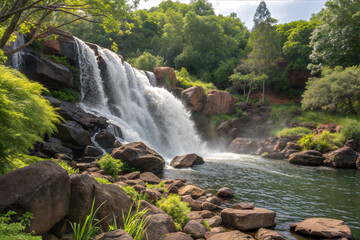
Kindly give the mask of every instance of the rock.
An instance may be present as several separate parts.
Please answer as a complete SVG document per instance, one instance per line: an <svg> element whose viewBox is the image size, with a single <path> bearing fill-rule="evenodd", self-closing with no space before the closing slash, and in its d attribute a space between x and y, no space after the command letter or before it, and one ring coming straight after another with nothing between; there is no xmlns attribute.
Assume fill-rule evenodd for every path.
<svg viewBox="0 0 360 240"><path fill-rule="evenodd" d="M58 131L55 135L55 137L61 140L65 146L66 146L72 149L82 150L82 149L91 144L91 136L89 132L83 129L83 128L79 123L70 120L65 122L58 125Z"/></svg>
<svg viewBox="0 0 360 240"><path fill-rule="evenodd" d="M235 108L236 99L229 93L216 90L211 90L207 93L206 100L204 110L204 114L209 116L216 115L224 115L230 114L234 112Z"/></svg>
<svg viewBox="0 0 360 240"><path fill-rule="evenodd" d="M146 186L145 182L140 179L136 179L134 180L125 180L125 183L130 186L140 185L145 187Z"/></svg>
<svg viewBox="0 0 360 240"><path fill-rule="evenodd" d="M219 189L216 195L222 198L232 198L234 197L234 193L233 190L227 187L222 187L224 188Z"/></svg>
<svg viewBox="0 0 360 240"><path fill-rule="evenodd" d="M205 220L209 226L211 228L218 227L220 226L222 222L222 218L219 216L215 216L211 218Z"/></svg>
<svg viewBox="0 0 360 240"><path fill-rule="evenodd" d="M275 146L273 149L274 152L279 152L283 150L287 145L288 142L285 140L280 140Z"/></svg>
<svg viewBox="0 0 360 240"><path fill-rule="evenodd" d="M183 232L190 234L193 238L197 239L200 238L204 238L204 234L210 230L207 228L202 224L194 220L190 220L185 226L183 230L185 231Z"/></svg>
<svg viewBox="0 0 360 240"><path fill-rule="evenodd" d="M247 234L243 233L239 231L229 231L231 232L227 232L215 234L206 240L254 240L254 238Z"/></svg>
<svg viewBox="0 0 360 240"><path fill-rule="evenodd" d="M344 148L340 148L335 151L330 152L324 155L325 159L324 161L324 165L327 166L339 168L356 168L356 161L359 155L351 148L349 147L342 147Z"/></svg>
<svg viewBox="0 0 360 240"><path fill-rule="evenodd" d="M208 218L211 218L212 216L211 212L207 210L204 210L200 211L192 211L186 215L192 220L196 220Z"/></svg>
<svg viewBox="0 0 360 240"><path fill-rule="evenodd" d="M285 158L289 158L291 154L297 153L300 152L300 151L292 149L288 149L290 150L286 150L285 153Z"/></svg>
<svg viewBox="0 0 360 240"><path fill-rule="evenodd" d="M225 226L243 231L261 228L271 227L275 226L275 221L276 213L270 210L262 208L246 209L235 209L227 208L222 211L221 214L222 219Z"/></svg>
<svg viewBox="0 0 360 240"><path fill-rule="evenodd" d="M87 175L71 175L71 187L70 204L68 216L69 221L78 223L81 218L82 222L90 212L93 200L95 200L94 210L98 208L102 204L103 204L99 209L96 215L97 219L105 219L101 222L100 226L104 231L108 229L108 221L110 224L113 220L114 216L116 216L116 220L119 226L123 223L122 214L127 215L132 202L123 189L114 184L100 184L93 178Z"/></svg>
<svg viewBox="0 0 360 240"><path fill-rule="evenodd" d="M204 93L205 93L203 88L199 86L194 86L189 88L188 88L182 92L181 97L181 99L185 102L185 106L192 111L200 111L203 109L204 105Z"/></svg>
<svg viewBox="0 0 360 240"><path fill-rule="evenodd" d="M113 148L116 139L114 135L107 130L105 129L104 129L97 133L95 137L95 141L103 148L105 149L109 148Z"/></svg>
<svg viewBox="0 0 360 240"><path fill-rule="evenodd" d="M184 89L180 87L173 87L175 88L171 88L170 91L176 98L181 99L181 96L182 92Z"/></svg>
<svg viewBox="0 0 360 240"><path fill-rule="evenodd" d="M201 210L202 206L201 202L198 201L193 199L191 196L192 195L185 195L181 197L182 201L185 202L189 203L189 205L193 211L196 211Z"/></svg>
<svg viewBox="0 0 360 240"><path fill-rule="evenodd" d="M4 175L0 176L0 211L5 212L10 209L20 214L28 211L32 213L34 217L31 221L31 225L28 230L33 231L38 235L46 233L58 222L67 215L69 210L70 188L70 179L68 173L56 163L52 161L43 161L10 172Z"/></svg>
<svg viewBox="0 0 360 240"><path fill-rule="evenodd" d="M175 232L175 224L173 220L169 215L165 214L157 214L153 215L150 215L148 218L147 228L146 233L147 239L152 240L158 240L160 239L167 234L174 232Z"/></svg>
<svg viewBox="0 0 360 240"><path fill-rule="evenodd" d="M176 79L176 75L174 70L170 67L156 67L158 68L154 68L153 71L156 77L157 83L158 86L168 88L166 89L171 89L178 85L178 80Z"/></svg>
<svg viewBox="0 0 360 240"><path fill-rule="evenodd" d="M95 237L94 240L133 240L133 238L127 233L122 229L118 229L110 232L103 233Z"/></svg>
<svg viewBox="0 0 360 240"><path fill-rule="evenodd" d="M360 156L356 161L356 167L359 171L360 169Z"/></svg>
<svg viewBox="0 0 360 240"><path fill-rule="evenodd" d="M136 179L140 178L140 172L138 171L134 171L136 172L132 172L125 175L126 178L131 179Z"/></svg>
<svg viewBox="0 0 360 240"><path fill-rule="evenodd" d="M255 139L245 138L237 138L233 140L230 145L229 150L234 153L255 154L260 146L259 142Z"/></svg>
<svg viewBox="0 0 360 240"><path fill-rule="evenodd" d="M277 159L281 160L285 158L285 153L281 152L275 152L273 153L263 154L262 157L268 159Z"/></svg>
<svg viewBox="0 0 360 240"><path fill-rule="evenodd" d="M43 144L43 148L42 150L46 153L54 156L56 154L61 153L65 154L69 156L73 156L73 151L69 148L65 147L60 140L52 137L48 141Z"/></svg>
<svg viewBox="0 0 360 240"><path fill-rule="evenodd" d="M289 157L288 162L292 164L300 165L313 166L318 166L322 165L324 158L320 152L319 151L311 150L305 150L307 151L303 151L291 154Z"/></svg>
<svg viewBox="0 0 360 240"><path fill-rule="evenodd" d="M240 202L242 203L235 204L234 209L252 209L254 208L254 204L252 203L244 202Z"/></svg>
<svg viewBox="0 0 360 240"><path fill-rule="evenodd" d="M146 216L158 214L166 214L165 212L155 206L144 200L140 200L140 208L143 210L147 209Z"/></svg>
<svg viewBox="0 0 360 240"><path fill-rule="evenodd" d="M280 234L275 231L263 228L260 228L257 232L255 236L256 239L259 240L285 240L285 238L280 235Z"/></svg>
<svg viewBox="0 0 360 240"><path fill-rule="evenodd" d="M333 219L327 218L310 218L298 223L291 224L290 228L298 234L303 235L308 235L313 237L317 237L329 239L335 239L342 238L351 239L355 239L351 232L350 228L345 225L344 221L340 220Z"/></svg>
<svg viewBox="0 0 360 240"><path fill-rule="evenodd" d="M165 164L164 159L157 153L153 150L148 147L142 142L134 142L122 146L119 148L114 149L111 155L116 159L120 159L126 162L131 166L136 168L143 172L159 173L163 171Z"/></svg>
<svg viewBox="0 0 360 240"><path fill-rule="evenodd" d="M177 232L175 233L170 233L165 235L160 238L160 240L193 240L193 238L186 234L182 232Z"/></svg>
<svg viewBox="0 0 360 240"><path fill-rule="evenodd" d="M230 131L231 131L231 123L229 121L225 121L225 122L220 123L217 127L215 131L216 131L217 134L221 137L226 137L228 136Z"/></svg>
<svg viewBox="0 0 360 240"><path fill-rule="evenodd" d="M281 151L294 150L300 151L302 150L301 146L297 143L293 142L288 142L284 149Z"/></svg>
<svg viewBox="0 0 360 240"><path fill-rule="evenodd" d="M216 205L221 205L222 203L220 199L217 197L213 196L208 198L207 197L206 201L210 202Z"/></svg>
<svg viewBox="0 0 360 240"><path fill-rule="evenodd" d="M347 147L349 147L353 149L353 150L357 150L359 146L359 144L353 139L349 140L347 140L344 145Z"/></svg>
<svg viewBox="0 0 360 240"><path fill-rule="evenodd" d="M140 179L144 181L145 183L157 185L158 184L162 181L161 180L159 177L154 174L150 172L145 172L140 175Z"/></svg>
<svg viewBox="0 0 360 240"><path fill-rule="evenodd" d="M213 204L213 203L205 201L205 202L202 203L201 206L202 209L205 210L213 211L214 210L217 208L216 205Z"/></svg>
<svg viewBox="0 0 360 240"><path fill-rule="evenodd" d="M182 196L187 195L191 195L192 198L199 198L201 196L205 195L206 192L200 188L196 186L192 185L186 185L188 186L181 187L178 192L179 195Z"/></svg>
<svg viewBox="0 0 360 240"><path fill-rule="evenodd" d="M185 154L187 155L177 156L172 160L170 165L175 168L185 168L190 167L194 165L204 164L204 162L203 158L195 154Z"/></svg>
<svg viewBox="0 0 360 240"><path fill-rule="evenodd" d="M161 199L162 195L159 191L153 189L147 188L143 191L143 194L147 196L147 199L152 202L156 202L157 200Z"/></svg>
<svg viewBox="0 0 360 240"><path fill-rule="evenodd" d="M90 145L89 145L85 147L83 154L83 156L87 156L96 157L101 156L103 154L102 150L94 146Z"/></svg>
<svg viewBox="0 0 360 240"><path fill-rule="evenodd" d="M139 193L140 193L146 189L144 186L140 185L136 184L138 185L134 185L133 188Z"/></svg>
<svg viewBox="0 0 360 240"><path fill-rule="evenodd" d="M219 233L226 232L223 228L219 227L214 227L216 228L212 228L210 232L206 232L205 235L205 239L208 239L212 236Z"/></svg>

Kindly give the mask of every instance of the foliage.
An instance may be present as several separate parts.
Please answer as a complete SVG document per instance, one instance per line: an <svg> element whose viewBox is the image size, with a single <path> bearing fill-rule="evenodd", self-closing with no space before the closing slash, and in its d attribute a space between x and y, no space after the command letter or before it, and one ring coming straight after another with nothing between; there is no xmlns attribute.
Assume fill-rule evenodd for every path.
<svg viewBox="0 0 360 240"><path fill-rule="evenodd" d="M68 172L68 174L77 174L79 170L80 169L76 169L73 167L69 166L67 162L65 161L61 161L57 163L62 167L62 168Z"/></svg>
<svg viewBox="0 0 360 240"><path fill-rule="evenodd" d="M128 59L128 62L134 67L138 69L143 70L152 71L154 68L163 66L165 65L164 60L164 58L160 56L154 56L151 54L147 52L143 52L143 54L136 58L134 58Z"/></svg>
<svg viewBox="0 0 360 240"><path fill-rule="evenodd" d="M341 122L341 132L344 137L348 140L353 139L359 143L360 143L360 122L354 119L346 119Z"/></svg>
<svg viewBox="0 0 360 240"><path fill-rule="evenodd" d="M146 200L147 202L147 196L143 194L138 193L133 187L129 186L121 186L121 187L126 193L128 195L135 201L142 200Z"/></svg>
<svg viewBox="0 0 360 240"><path fill-rule="evenodd" d="M17 154L25 153L32 147L35 142L42 142L45 134L51 135L56 129L55 125L60 122L60 118L55 111L46 100L42 98L41 93L46 90L41 84L31 82L21 73L13 69L0 65L0 149L0 173L3 173L12 168L11 158Z"/></svg>
<svg viewBox="0 0 360 240"><path fill-rule="evenodd" d="M221 122L230 121L233 119L245 114L240 108L236 107L235 109L235 113L227 115L214 115L210 117L210 124L209 122L210 129L215 130L216 128Z"/></svg>
<svg viewBox="0 0 360 240"><path fill-rule="evenodd" d="M107 179L95 177L95 180L100 183L105 184L110 184L112 183L107 180Z"/></svg>
<svg viewBox="0 0 360 240"><path fill-rule="evenodd" d="M79 69L70 63L70 62L67 57L68 56L63 56L61 57L53 55L47 55L47 57L51 59L57 63L61 64L68 68L72 73L75 80L76 81L78 82L80 78L80 76ZM43 48L43 45L39 45L42 46ZM79 102L81 100L80 98Z"/></svg>
<svg viewBox="0 0 360 240"><path fill-rule="evenodd" d="M140 210L140 201L138 201L138 204L135 213L132 213L132 205L130 208L127 216L125 217L124 213L123 212L122 216L124 223L122 227L124 230L126 232L133 237L134 240L142 240L145 234L147 228L148 218L144 215L146 214L148 210L147 209L143 210Z"/></svg>
<svg viewBox="0 0 360 240"><path fill-rule="evenodd" d="M206 220L203 220L203 225L211 231L212 229L209 224L208 224Z"/></svg>
<svg viewBox="0 0 360 240"><path fill-rule="evenodd" d="M74 223L70 222L70 225L73 231L73 236L74 240L88 240L92 239L95 235L99 233L101 230L98 226L103 219L99 220L95 218L95 216L98 211L102 206L105 203L103 203L95 210L94 211L95 198L92 203L91 209L89 215L86 217L84 222L82 223L80 218L79 223Z"/></svg>
<svg viewBox="0 0 360 240"><path fill-rule="evenodd" d="M64 89L56 90L50 93L50 97L51 96L60 100L70 102L72 103L79 102L81 101L81 97L80 93L72 89L68 88L62 88Z"/></svg>
<svg viewBox="0 0 360 240"><path fill-rule="evenodd" d="M106 173L112 175L115 179L118 175L119 171L123 170L122 169L123 163L122 164L121 160L115 159L109 154L106 154L106 155L100 158L100 160L97 160L98 163L101 169L103 169Z"/></svg>
<svg viewBox="0 0 360 240"><path fill-rule="evenodd" d="M308 134L302 137L298 142L303 149L304 150L317 150L321 152L324 152L337 149L339 147L344 144L344 138L339 134L334 133L332 134L328 131L326 130L319 134L316 134L316 132Z"/></svg>
<svg viewBox="0 0 360 240"><path fill-rule="evenodd" d="M8 212L4 214L0 214L0 239L5 240L12 240L16 239L27 240L42 240L41 236L32 236L31 233L25 233L24 231L27 226L30 226L30 222L32 218L33 220L33 216L30 212L25 212L22 216L18 218L19 222L11 222L11 216L17 214L13 211L8 211Z"/></svg>
<svg viewBox="0 0 360 240"><path fill-rule="evenodd" d="M272 119L273 120L279 122L287 122L293 119L294 115L298 113L300 110L300 106L297 104L293 102L289 102L291 103L281 104L283 105L277 104L275 104L272 106L270 115Z"/></svg>
<svg viewBox="0 0 360 240"><path fill-rule="evenodd" d="M160 183L155 185L146 183L146 188L154 189L155 190L159 190L159 188L162 192L166 193L170 192L165 188L165 183L166 182L162 181Z"/></svg>
<svg viewBox="0 0 360 240"><path fill-rule="evenodd" d="M277 131L272 134L275 136L280 137L297 136L301 136L306 135L311 133L311 130L305 127L297 127L293 128L285 128Z"/></svg>
<svg viewBox="0 0 360 240"><path fill-rule="evenodd" d="M184 225L189 221L189 219L187 215L191 210L188 203L184 202L181 201L181 197L175 194L171 194L166 198L161 198L158 202L157 200L156 204L160 209L164 211L173 218L177 230L181 230Z"/></svg>
<svg viewBox="0 0 360 240"><path fill-rule="evenodd" d="M259 5L256 10L255 14L253 18L253 21L255 25L255 27L260 24L266 21L267 21L267 19L271 18L271 14L267 7L265 2L263 1L262 0L259 4Z"/></svg>
<svg viewBox="0 0 360 240"><path fill-rule="evenodd" d="M360 98L360 67L350 67L343 70L340 66L334 69L325 69L321 78L312 78L307 82L306 90L303 95L302 106L303 109L320 110L331 112L338 112L354 114L360 112L360 106L359 102Z"/></svg>
<svg viewBox="0 0 360 240"><path fill-rule="evenodd" d="M211 89L217 89L214 85L213 83L209 83L203 82L199 80L192 76L187 72L186 68L182 67L180 71L175 71L177 80L180 82L180 87L185 88L185 89L194 86L198 86L202 87L205 91L206 92Z"/></svg>
<svg viewBox="0 0 360 240"><path fill-rule="evenodd" d="M30 165L37 162L47 160L39 157L27 155L25 154L15 154L8 158L9 161L7 167L3 169L0 171L0 175L5 174L8 172Z"/></svg>
<svg viewBox="0 0 360 240"><path fill-rule="evenodd" d="M136 168L131 166L132 165L128 165L130 164L126 162L123 162L122 171L127 172L131 172L138 171L140 170Z"/></svg>

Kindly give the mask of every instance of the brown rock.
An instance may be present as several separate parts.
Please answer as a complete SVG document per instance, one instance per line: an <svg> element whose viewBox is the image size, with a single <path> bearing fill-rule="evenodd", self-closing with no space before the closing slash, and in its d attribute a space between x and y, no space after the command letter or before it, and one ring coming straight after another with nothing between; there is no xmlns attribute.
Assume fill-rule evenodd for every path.
<svg viewBox="0 0 360 240"><path fill-rule="evenodd" d="M327 218L311 218L303 221L299 223L295 223L290 226L291 230L295 231L297 234L304 235L310 235L310 236L323 238L332 239L344 238L349 239L355 239L351 232L350 228L345 225L344 221L340 220L333 219Z"/></svg>
<svg viewBox="0 0 360 240"><path fill-rule="evenodd" d="M192 185L188 185L180 188L178 193L180 196L187 195L191 195L191 197L195 198L199 198L201 196L205 195L206 192L200 188L196 186Z"/></svg>
<svg viewBox="0 0 360 240"><path fill-rule="evenodd" d="M202 209L205 210L213 211L214 210L217 208L216 205L213 204L213 203L205 201L205 202L202 203L201 206Z"/></svg>
<svg viewBox="0 0 360 240"><path fill-rule="evenodd" d="M162 181L161 180L159 177L154 174L150 172L145 172L140 175L140 179L144 181L145 183L157 185L158 184Z"/></svg>
<svg viewBox="0 0 360 240"><path fill-rule="evenodd" d="M129 179L138 179L140 176L140 172L138 171L134 171L136 172L132 172L125 175L125 177L127 177Z"/></svg>
<svg viewBox="0 0 360 240"><path fill-rule="evenodd" d="M195 154L185 154L187 155L177 156L172 160L170 165L175 168L186 168L195 165L203 164L204 162L203 158Z"/></svg>
<svg viewBox="0 0 360 240"><path fill-rule="evenodd" d="M201 210L202 205L201 202L198 201L193 199L191 196L192 195L185 195L181 197L182 201L185 202L189 203L189 205L193 211L196 211Z"/></svg>
<svg viewBox="0 0 360 240"><path fill-rule="evenodd" d="M230 114L234 112L235 108L236 99L229 93L215 90L210 90L207 95L204 110L204 114L207 115L217 115Z"/></svg>
<svg viewBox="0 0 360 240"><path fill-rule="evenodd" d="M150 201L154 202L160 199L161 199L162 195L159 191L152 189L148 188L143 191L143 194L145 194L149 200Z"/></svg>
<svg viewBox="0 0 360 240"><path fill-rule="evenodd" d="M340 148L335 151L330 152L324 155L325 159L324 161L324 165L327 166L339 168L356 168L356 161L359 155L351 148L349 147L342 147L344 148Z"/></svg>
<svg viewBox="0 0 360 240"><path fill-rule="evenodd" d="M94 240L133 240L133 238L127 233L122 229L118 229L110 232L103 233L95 237Z"/></svg>
<svg viewBox="0 0 360 240"><path fill-rule="evenodd" d="M356 161L356 166L359 171L360 169L360 156Z"/></svg>
<svg viewBox="0 0 360 240"><path fill-rule="evenodd" d="M162 214L166 214L166 213L157 207L144 200L140 200L140 207L143 211L144 210L146 209L147 211L145 215L149 215Z"/></svg>
<svg viewBox="0 0 360 240"><path fill-rule="evenodd" d="M216 205L221 205L222 203L220 199L218 197L212 196L213 197L209 197L205 200L212 203Z"/></svg>
<svg viewBox="0 0 360 240"><path fill-rule="evenodd" d="M234 193L233 190L227 187L222 187L224 188L219 189L217 193L217 197L218 196L222 198L232 198L234 197Z"/></svg>
<svg viewBox="0 0 360 240"><path fill-rule="evenodd" d="M89 156L94 157L101 156L103 154L102 150L94 146L90 145L89 145L85 147L83 154L83 156Z"/></svg>
<svg viewBox="0 0 360 240"><path fill-rule="evenodd" d="M209 238L207 239L210 240L245 240L254 240L254 238L247 234L245 234L239 231L229 231L231 232L227 232L215 234Z"/></svg>
<svg viewBox="0 0 360 240"><path fill-rule="evenodd" d="M209 218L205 220L209 226L209 227L213 228L218 227L220 226L222 222L222 218L219 216L215 216L211 218Z"/></svg>
<svg viewBox="0 0 360 240"><path fill-rule="evenodd" d="M305 150L307 151L303 151L291 154L289 157L288 162L292 164L299 165L314 166L318 166L322 165L324 158L320 152L313 150Z"/></svg>
<svg viewBox="0 0 360 240"><path fill-rule="evenodd" d="M260 228L257 232L255 236L256 239L259 240L285 240L285 238L280 235L280 234L275 231L263 228Z"/></svg>
<svg viewBox="0 0 360 240"><path fill-rule="evenodd" d="M245 209L234 209L228 208L221 211L221 215L224 225L233 228L244 231L249 230L261 228L271 227L275 226L275 221L276 213L272 211L263 208Z"/></svg>
<svg viewBox="0 0 360 240"><path fill-rule="evenodd" d="M176 79L176 75L173 69L169 67L158 67L154 69L153 70L157 80L157 85L160 86L166 87L167 89L171 89L178 85L178 80Z"/></svg>
<svg viewBox="0 0 360 240"><path fill-rule="evenodd" d="M196 220L208 218L211 218L212 216L211 212L207 210L204 210L200 211L192 211L186 215L192 220Z"/></svg>
<svg viewBox="0 0 360 240"><path fill-rule="evenodd" d="M209 231L211 231L202 224L194 220L190 220L185 226L183 230L185 231L183 232L190 234L193 238L197 239L200 238L204 238L205 233Z"/></svg>
<svg viewBox="0 0 360 240"><path fill-rule="evenodd" d="M153 214L155 215L150 215L148 218L147 228L146 233L147 239L155 240L159 240L160 239L167 234L174 232L175 232L175 224L173 220L169 215L165 214Z"/></svg>
<svg viewBox="0 0 360 240"><path fill-rule="evenodd" d="M160 238L160 240L193 240L193 238L186 234L182 232L176 232L174 233L170 233L165 235Z"/></svg>
<svg viewBox="0 0 360 240"><path fill-rule="evenodd" d="M181 97L188 109L189 109L192 111L200 111L203 109L204 105L205 96L204 95L204 90L202 87L198 86L194 86L189 88L188 88L182 92Z"/></svg>
<svg viewBox="0 0 360 240"><path fill-rule="evenodd" d="M234 209L252 209L254 208L254 204L252 203L244 202L240 202L242 203L235 204Z"/></svg>

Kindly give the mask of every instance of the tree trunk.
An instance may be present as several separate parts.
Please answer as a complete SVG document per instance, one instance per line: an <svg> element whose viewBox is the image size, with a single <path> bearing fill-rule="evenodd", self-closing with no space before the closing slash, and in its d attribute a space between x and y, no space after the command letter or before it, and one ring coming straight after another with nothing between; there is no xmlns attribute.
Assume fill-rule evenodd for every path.
<svg viewBox="0 0 360 240"><path fill-rule="evenodd" d="M265 81L263 81L263 85L262 88L263 86L262 99L262 103L264 103L265 89Z"/></svg>

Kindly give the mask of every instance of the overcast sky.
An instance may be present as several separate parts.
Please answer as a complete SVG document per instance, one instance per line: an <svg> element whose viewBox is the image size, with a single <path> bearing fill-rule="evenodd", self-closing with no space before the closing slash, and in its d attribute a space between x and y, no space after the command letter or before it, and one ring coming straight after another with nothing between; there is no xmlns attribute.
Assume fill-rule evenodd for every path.
<svg viewBox="0 0 360 240"><path fill-rule="evenodd" d="M318 13L324 6L325 0L267 0L266 3L271 13L273 18L279 20L279 23L284 23L293 21L298 20L309 20L313 12L314 13ZM256 0L207 0L212 3L216 14L221 14L225 16L229 15L231 12L235 12L242 22L244 22L247 27L251 28L253 24L253 16L260 1ZM147 1L141 1L139 9L147 9L153 6L157 6L162 0L149 0ZM189 3L189 0L180 0L180 2Z"/></svg>

